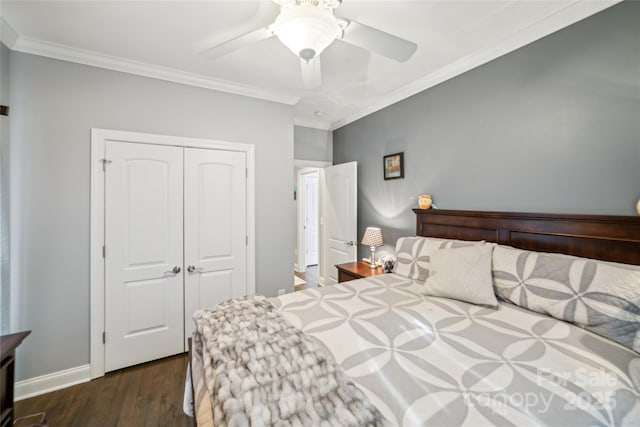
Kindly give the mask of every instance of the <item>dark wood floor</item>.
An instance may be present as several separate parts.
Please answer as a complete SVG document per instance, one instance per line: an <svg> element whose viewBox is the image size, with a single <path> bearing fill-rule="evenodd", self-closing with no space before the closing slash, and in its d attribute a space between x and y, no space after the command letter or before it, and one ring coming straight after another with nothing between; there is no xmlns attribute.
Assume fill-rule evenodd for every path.
<svg viewBox="0 0 640 427"><path fill-rule="evenodd" d="M116 371L89 382L29 399L16 402L15 408L17 417L39 412L47 412L48 427L154 426L193 427L192 419L183 413L182 407L187 358L184 354ZM33 418L28 422L16 424L16 427L28 426L39 420Z"/></svg>

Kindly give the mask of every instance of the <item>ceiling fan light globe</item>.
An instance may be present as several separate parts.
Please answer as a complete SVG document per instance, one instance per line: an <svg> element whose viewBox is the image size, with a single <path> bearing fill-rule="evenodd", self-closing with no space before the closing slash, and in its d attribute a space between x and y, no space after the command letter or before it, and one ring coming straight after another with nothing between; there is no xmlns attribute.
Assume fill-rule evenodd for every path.
<svg viewBox="0 0 640 427"><path fill-rule="evenodd" d="M294 53L307 61L320 54L340 33L341 29L336 18L330 10L309 4L302 4L289 8L283 8L276 20L273 27L274 32L280 41ZM307 58L312 53L311 57Z"/></svg>

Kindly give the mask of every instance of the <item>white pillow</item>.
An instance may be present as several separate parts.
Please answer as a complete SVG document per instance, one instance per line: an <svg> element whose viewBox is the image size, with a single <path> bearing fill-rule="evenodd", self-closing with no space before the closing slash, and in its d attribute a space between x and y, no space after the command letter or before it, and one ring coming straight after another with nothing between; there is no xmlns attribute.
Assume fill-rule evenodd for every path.
<svg viewBox="0 0 640 427"><path fill-rule="evenodd" d="M493 244L485 244L478 246L441 249L433 253L430 258L429 275L424 287L423 293L427 295L451 298L475 304L497 307L498 303L494 293L492 277L492 258Z"/></svg>

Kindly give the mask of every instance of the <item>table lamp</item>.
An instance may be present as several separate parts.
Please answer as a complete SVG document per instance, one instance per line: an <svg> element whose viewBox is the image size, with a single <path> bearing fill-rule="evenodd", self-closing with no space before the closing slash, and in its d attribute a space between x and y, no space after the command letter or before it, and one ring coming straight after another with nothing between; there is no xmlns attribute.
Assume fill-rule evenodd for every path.
<svg viewBox="0 0 640 427"><path fill-rule="evenodd" d="M375 260L375 247L380 246L384 244L380 228L376 227L367 227L361 242L364 245L370 246L371 253L370 262L370 268L375 269L377 266Z"/></svg>

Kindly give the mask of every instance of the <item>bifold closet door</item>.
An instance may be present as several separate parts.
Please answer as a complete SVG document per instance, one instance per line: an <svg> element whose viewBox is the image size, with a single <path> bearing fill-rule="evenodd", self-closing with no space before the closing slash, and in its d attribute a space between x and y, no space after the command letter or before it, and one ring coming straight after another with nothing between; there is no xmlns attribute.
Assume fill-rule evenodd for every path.
<svg viewBox="0 0 640 427"><path fill-rule="evenodd" d="M111 161L106 168L105 183L105 323L106 327L105 370L109 371L182 352L183 346L183 149L179 147L149 145L109 141L106 145L106 158Z"/></svg>
<svg viewBox="0 0 640 427"><path fill-rule="evenodd" d="M185 183L184 187L185 213L184 229L185 253L185 340L190 337L195 327L192 317L194 312L200 308L208 308L228 299L246 294L246 241L247 237L246 222L246 153L238 152L185 148Z"/></svg>

